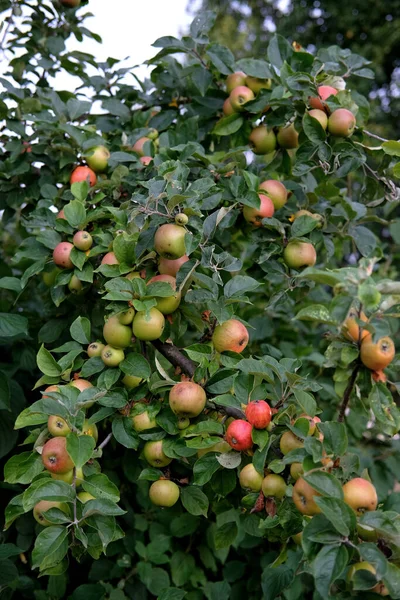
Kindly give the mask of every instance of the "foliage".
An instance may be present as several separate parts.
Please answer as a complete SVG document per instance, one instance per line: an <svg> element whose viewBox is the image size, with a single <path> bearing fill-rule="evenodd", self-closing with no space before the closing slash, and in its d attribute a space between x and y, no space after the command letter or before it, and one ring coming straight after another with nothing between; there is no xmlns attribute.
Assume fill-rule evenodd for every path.
<svg viewBox="0 0 400 600"><path fill-rule="evenodd" d="M318 598L378 597L371 589L383 582L393 598L400 598L398 464L400 419L396 357L384 374L368 370L359 359L363 329L375 343L386 335L398 340L400 221L397 217L400 143L372 138L368 131L369 103L356 89L367 61L335 46L315 54L294 50L284 37L273 35L264 58L235 60L230 50L208 39L216 15L207 11L193 21L189 37L157 39L150 80L132 85L132 74L111 58L99 65L92 56L66 49L69 35L97 37L84 26L85 10L67 9L46 0L16 2L2 1L1 10L13 10L4 44L11 57L10 70L1 80L6 92L0 108L4 120L0 177L2 221L0 341L1 345L0 450L5 463L1 497L7 503L0 555L1 598L94 598L227 599ZM159 270L154 234L182 213L188 216L184 239L188 259L178 271L175 282L183 298L178 310L165 317L165 330L150 343L131 338L117 367L107 367L100 356L87 357L87 345L102 338L105 319L133 308L146 316L160 301L174 295L171 286L163 282L145 283ZM357 116L357 129L351 138L334 137L306 113L309 99L321 83L335 82L345 68L348 86L326 102L329 112L344 106ZM252 429L253 448L245 452L216 452L232 420L243 419L247 403L263 398L272 406L273 419L266 429ZM72 432L66 438L66 451L75 464L70 482L52 478L40 455L50 435L47 425L51 414L64 419ZM273 82L240 112L223 117L224 79L236 69ZM300 134L299 147L256 157L249 151L248 136L261 119L275 130L293 121ZM243 219L242 206L259 209L259 185L265 179L280 179L291 193L288 202L256 228ZM168 406L171 386L189 379L201 385L207 394L207 407L184 425ZM370 478L378 491L379 509L356 515L345 500L342 484L356 477ZM281 474L287 486L282 500L241 489L238 475L251 462L258 474ZM250 343L243 353L215 351L212 340L215 327L235 317L249 329ZM99 144L111 150L108 166L91 188L86 181L69 184L71 172ZM292 463L301 463L306 481L318 492L319 514L302 516L293 502ZM52 250L85 228L95 241L90 250L71 250L72 268L58 269L53 263ZM304 270L289 268L282 257L289 241L314 245L318 261ZM149 502L149 488L155 481L170 480L179 486L180 500L163 510ZM77 92L52 90L52 76L64 71L79 78ZM63 503L44 514L51 526L43 527L33 519L32 510L42 500ZM163 465L147 463L148 442L162 441ZM362 570L348 581L349 565L366 560L374 566L375 574ZM145 165L132 147L145 135L150 163ZM359 334L351 340L342 327L351 309ZM291 432L299 447L283 455L282 435ZM139 431L134 419L146 412L155 426ZM82 391L72 385L79 377L93 385ZM303 415L322 419L314 432ZM117 264L100 262L109 251L115 253ZM123 385L125 376L137 377L136 388ZM292 215L301 208L323 217ZM93 496L84 504L80 492ZM173 55L184 54L183 64Z"/></svg>

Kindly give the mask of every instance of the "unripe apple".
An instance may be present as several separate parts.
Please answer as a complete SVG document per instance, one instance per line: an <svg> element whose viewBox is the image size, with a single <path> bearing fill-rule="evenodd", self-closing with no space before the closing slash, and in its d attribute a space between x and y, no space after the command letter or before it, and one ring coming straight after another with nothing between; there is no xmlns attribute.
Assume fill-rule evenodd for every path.
<svg viewBox="0 0 400 600"><path fill-rule="evenodd" d="M169 480L158 480L153 483L150 487L149 492L149 497L152 503L157 506L164 507L172 507L178 501L180 493L179 487L173 482Z"/></svg>
<svg viewBox="0 0 400 600"><path fill-rule="evenodd" d="M378 535L377 531L372 527L363 524L357 523L357 533L360 539L364 541L371 542L377 542L379 536Z"/></svg>
<svg viewBox="0 0 400 600"><path fill-rule="evenodd" d="M375 487L367 480L358 477L351 480L343 485L344 502L350 506L354 510L357 515L361 515L366 511L375 511L378 504L378 499Z"/></svg>
<svg viewBox="0 0 400 600"><path fill-rule="evenodd" d="M142 380L142 378L134 376L129 375L125 375L122 380L123 385L128 389L133 389L137 387L141 384Z"/></svg>
<svg viewBox="0 0 400 600"><path fill-rule="evenodd" d="M144 147L146 143L150 143L153 141L148 137L140 137L135 143L132 148L132 150L138 154L140 156L145 156L145 151Z"/></svg>
<svg viewBox="0 0 400 600"><path fill-rule="evenodd" d="M95 147L88 150L88 154L85 155L85 159L88 165L93 171L98 172L102 172L106 170L108 165L108 161L110 157L110 152L104 145L100 145Z"/></svg>
<svg viewBox="0 0 400 600"><path fill-rule="evenodd" d="M82 251L86 251L90 249L93 243L93 240L91 234L86 231L79 231L74 235L73 239L73 243L76 248Z"/></svg>
<svg viewBox="0 0 400 600"><path fill-rule="evenodd" d="M262 218L272 217L274 213L274 205L271 199L267 196L263 194L259 194L260 202L260 206L261 207L257 208L246 206L243 207L243 215L246 221L256 227L262 227Z"/></svg>
<svg viewBox="0 0 400 600"><path fill-rule="evenodd" d="M58 473L63 474L74 468L74 464L66 449L66 437L56 437L47 441L43 447L42 452L42 461L46 469L52 473Z"/></svg>
<svg viewBox="0 0 400 600"><path fill-rule="evenodd" d="M126 348L131 344L132 332L130 327L122 324L119 322L118 315L113 315L108 319L104 325L103 330L103 336L107 343L108 344L115 348Z"/></svg>
<svg viewBox="0 0 400 600"><path fill-rule="evenodd" d="M54 284L57 276L61 271L59 268L55 267L50 271L46 271L42 273L42 277L43 281L47 287L52 287Z"/></svg>
<svg viewBox="0 0 400 600"><path fill-rule="evenodd" d="M331 86L322 85L318 87L318 97L309 97L309 103L313 109L318 109L323 111L325 106L323 101L327 100L331 96L335 96L339 91Z"/></svg>
<svg viewBox="0 0 400 600"><path fill-rule="evenodd" d="M306 482L303 478L299 478L296 482L293 488L293 492L292 496L294 503L296 507L303 515L307 515L312 516L321 512L321 510L314 500L314 496L320 496L320 494Z"/></svg>
<svg viewBox="0 0 400 600"><path fill-rule="evenodd" d="M254 95L253 91L249 88L245 86L238 86L233 89L229 96L230 103L235 111L239 112L243 110L246 103L254 99Z"/></svg>
<svg viewBox="0 0 400 600"><path fill-rule="evenodd" d="M317 416L312 417L306 414L301 414L298 418L293 421L293 423L296 427L296 423L298 423L299 419L305 419L309 421L309 427L308 434L306 435L310 436L314 435L316 431L317 423L321 423L321 419Z"/></svg>
<svg viewBox="0 0 400 600"><path fill-rule="evenodd" d="M62 474L51 473L51 478L55 480L65 481L64 482L70 485L73 481L74 473L73 469L72 469L66 473ZM75 483L76 487L79 487L84 479L84 476L82 468L76 468L76 474Z"/></svg>
<svg viewBox="0 0 400 600"><path fill-rule="evenodd" d="M268 154L274 151L276 147L277 141L275 134L272 130L268 130L265 125L259 125L253 129L249 137L249 144L253 152L257 155L261 155Z"/></svg>
<svg viewBox="0 0 400 600"><path fill-rule="evenodd" d="M132 323L135 313L135 311L133 307L131 307L126 310L122 312L117 315L119 322L123 325L129 325Z"/></svg>
<svg viewBox="0 0 400 600"><path fill-rule="evenodd" d="M304 470L302 464L298 462L296 462L291 464L290 469L290 474L295 481L296 481L304 474Z"/></svg>
<svg viewBox="0 0 400 600"><path fill-rule="evenodd" d="M152 341L160 338L163 332L165 325L165 319L163 314L157 309L153 307L148 311L140 311L134 316L132 328L134 336L138 339L144 341Z"/></svg>
<svg viewBox="0 0 400 600"><path fill-rule="evenodd" d="M225 116L229 116L236 113L234 112L236 112L232 106L232 105L229 98L228 98L224 101L223 105L223 109L222 109Z"/></svg>
<svg viewBox="0 0 400 600"><path fill-rule="evenodd" d="M74 247L70 242L60 242L55 248L53 252L53 260L56 265L63 268L70 269L74 266L71 260L70 256L71 252Z"/></svg>
<svg viewBox="0 0 400 600"><path fill-rule="evenodd" d="M239 321L235 319L231 319L217 326L214 331L212 337L212 342L216 351L219 352L230 351L240 353L246 348L249 340L249 334L246 327Z"/></svg>
<svg viewBox="0 0 400 600"><path fill-rule="evenodd" d="M189 418L185 417L180 417L178 420L177 427L178 425L178 429L183 430L190 426L190 422Z"/></svg>
<svg viewBox="0 0 400 600"><path fill-rule="evenodd" d="M105 365L109 367L117 367L125 358L124 350L107 345L102 350L101 357Z"/></svg>
<svg viewBox="0 0 400 600"><path fill-rule="evenodd" d="M243 86L245 85L246 75L245 73L241 71L237 71L227 76L226 81L226 90L229 95L236 87Z"/></svg>
<svg viewBox="0 0 400 600"><path fill-rule="evenodd" d="M156 467L164 467L168 465L172 462L172 459L166 456L163 451L163 440L157 441L148 441L144 446L143 450L143 454L146 460L151 466Z"/></svg>
<svg viewBox="0 0 400 600"><path fill-rule="evenodd" d="M82 435L86 435L91 437L95 440L96 444L98 440L98 429L96 424L94 423L90 423L86 418L83 425L81 436Z"/></svg>
<svg viewBox="0 0 400 600"><path fill-rule="evenodd" d="M360 327L355 319L359 319L362 323L368 323L368 318L362 310L359 315L358 311L354 308L351 308L346 319L343 324L342 329L343 336L347 339L351 341L358 342L363 340L370 335L367 329L362 329L360 335Z"/></svg>
<svg viewBox="0 0 400 600"><path fill-rule="evenodd" d="M393 341L390 337L385 337L381 338L374 344L372 337L369 333L362 341L360 354L361 360L365 366L373 371L381 371L387 367L393 360L395 355L395 347Z"/></svg>
<svg viewBox="0 0 400 600"><path fill-rule="evenodd" d="M324 219L323 216L317 213L311 213L310 211L303 209L300 210L293 214L289 220L293 222L298 218L302 216L307 216L314 219L314 220L318 222L317 228L321 228L322 227L322 223Z"/></svg>
<svg viewBox="0 0 400 600"><path fill-rule="evenodd" d="M250 463L243 467L240 472L239 479L240 486L244 489L249 490L253 492L260 492L263 480L263 476L256 470L252 463Z"/></svg>
<svg viewBox="0 0 400 600"><path fill-rule="evenodd" d="M265 79L249 76L247 76L245 81L245 85L249 88L256 94L258 94L261 89L270 89L271 87L271 79Z"/></svg>
<svg viewBox="0 0 400 600"><path fill-rule="evenodd" d="M234 449L238 451L244 451L249 449L253 447L252 432L253 428L251 424L244 420L240 419L236 419L229 424L227 428L225 438L229 445Z"/></svg>
<svg viewBox="0 0 400 600"><path fill-rule="evenodd" d="M158 281L168 283L172 289L175 293L171 296L167 297L156 297L157 304L156 307L159 311L165 315L171 314L179 307L181 300L181 292L176 292L176 279L169 275L165 275L161 274L153 277L148 281L147 285Z"/></svg>
<svg viewBox="0 0 400 600"><path fill-rule="evenodd" d="M265 429L269 424L271 420L271 409L268 403L263 400L256 400L248 403L245 410L246 419L257 429Z"/></svg>
<svg viewBox="0 0 400 600"><path fill-rule="evenodd" d="M114 252L107 252L103 257L101 263L102 264L110 265L119 264L119 262Z"/></svg>
<svg viewBox="0 0 400 600"><path fill-rule="evenodd" d="M301 440L290 431L285 431L282 435L280 439L280 450L284 455L288 454L292 450L302 448L304 447L304 442Z"/></svg>
<svg viewBox="0 0 400 600"><path fill-rule="evenodd" d="M69 513L68 504L55 501L50 501L42 500L35 505L33 509L33 515L36 521L41 525L45 527L54 525L55 524L47 520L44 513L52 508L56 508L67 514Z"/></svg>
<svg viewBox="0 0 400 600"><path fill-rule="evenodd" d="M70 184L79 182L88 181L90 187L92 187L96 184L97 180L97 176L93 170L86 166L78 166L72 173L70 179Z"/></svg>
<svg viewBox="0 0 400 600"><path fill-rule="evenodd" d="M51 415L48 419L48 429L51 435L55 437L66 437L71 431L71 430L66 421L62 417L55 415Z"/></svg>
<svg viewBox="0 0 400 600"><path fill-rule="evenodd" d="M105 345L99 342L94 342L89 345L87 349L87 353L90 358L94 357L98 357L101 356L101 353Z"/></svg>
<svg viewBox="0 0 400 600"><path fill-rule="evenodd" d="M279 129L277 136L277 141L280 147L287 149L294 149L298 147L298 139L299 135L295 128L293 123L288 126Z"/></svg>
<svg viewBox="0 0 400 600"><path fill-rule="evenodd" d="M288 197L288 191L282 183L276 180L270 180L262 181L258 188L262 191L262 193L266 192L266 194L272 201L275 210L282 208L286 204Z"/></svg>
<svg viewBox="0 0 400 600"><path fill-rule="evenodd" d="M349 137L353 134L356 124L356 118L351 111L341 108L334 111L330 116L328 120L328 131L333 135L341 137Z"/></svg>
<svg viewBox="0 0 400 600"><path fill-rule="evenodd" d="M284 251L283 256L285 263L291 268L299 269L299 268L307 266L312 266L315 264L317 256L314 246L310 243L298 241L289 242Z"/></svg>
<svg viewBox="0 0 400 600"><path fill-rule="evenodd" d="M70 385L76 388L81 392L82 392L86 389L93 387L93 384L88 381L84 379L78 378L79 379L75 379L70 382Z"/></svg>
<svg viewBox="0 0 400 600"><path fill-rule="evenodd" d="M273 497L281 499L285 496L287 486L284 480L280 475L274 474L269 474L262 480L262 490L265 497Z"/></svg>
<svg viewBox="0 0 400 600"><path fill-rule="evenodd" d="M195 418L203 411L207 400L205 391L201 386L196 383L188 381L184 381L176 384L171 388L169 395L169 405L173 412L179 417Z"/></svg>
<svg viewBox="0 0 400 600"><path fill-rule="evenodd" d="M148 411L145 411L132 417L132 422L134 429L138 432L140 432L157 427L157 424L154 418L150 418Z"/></svg>
<svg viewBox="0 0 400 600"><path fill-rule="evenodd" d="M188 223L189 219L187 215L184 213L179 213L175 215L175 223L178 225L183 227L184 226Z"/></svg>
<svg viewBox="0 0 400 600"><path fill-rule="evenodd" d="M71 293L76 294L81 294L81 293L83 289L83 285L79 278L74 274L73 274L68 284L68 288Z"/></svg>
<svg viewBox="0 0 400 600"><path fill-rule="evenodd" d="M80 4L81 0L60 0L61 5L68 8L75 8L80 6Z"/></svg>
<svg viewBox="0 0 400 600"><path fill-rule="evenodd" d="M291 537L293 541L296 545L301 546L302 542L302 540L303 532L298 532L298 533L292 536Z"/></svg>
<svg viewBox="0 0 400 600"><path fill-rule="evenodd" d="M376 575L376 570L374 566L370 563L366 561L362 561L354 564L350 566L347 576L347 581L351 582L354 578L355 573L360 570L370 571L374 575ZM375 586L368 590L382 596L389 596L389 592L384 583L378 582Z"/></svg>
<svg viewBox="0 0 400 600"><path fill-rule="evenodd" d="M161 257L159 261L159 266L158 264L160 274L169 275L175 278L181 266L189 260L189 258L186 254L179 258L175 260L171 260Z"/></svg>
<svg viewBox="0 0 400 600"><path fill-rule="evenodd" d="M139 160L144 166L148 166L153 160L153 157L149 156L141 156L139 159Z"/></svg>
<svg viewBox="0 0 400 600"><path fill-rule="evenodd" d="M182 227L175 224L163 224L157 230L154 239L154 246L155 250L161 257L172 260L178 259L184 256L186 251L185 246L185 236L186 230Z"/></svg>
<svg viewBox="0 0 400 600"><path fill-rule="evenodd" d="M328 119L327 115L324 110L317 109L313 109L309 111L308 110L308 114L319 122L324 130L326 130L328 125Z"/></svg>
<svg viewBox="0 0 400 600"><path fill-rule="evenodd" d="M84 504L89 501L91 500L95 500L95 497L91 494L89 492L83 491L77 494L77 498Z"/></svg>

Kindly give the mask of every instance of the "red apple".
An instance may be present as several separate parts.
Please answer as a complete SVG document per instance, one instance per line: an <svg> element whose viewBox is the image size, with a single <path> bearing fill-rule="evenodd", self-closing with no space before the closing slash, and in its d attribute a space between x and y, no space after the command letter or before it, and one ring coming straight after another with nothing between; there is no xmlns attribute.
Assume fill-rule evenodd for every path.
<svg viewBox="0 0 400 600"><path fill-rule="evenodd" d="M90 187L92 187L96 184L97 180L97 176L93 170L86 166L78 166L72 173L70 179L70 184L85 181L89 182Z"/></svg>
<svg viewBox="0 0 400 600"><path fill-rule="evenodd" d="M257 208L246 206L243 207L243 215L246 221L256 227L262 227L262 219L264 218L273 217L275 209L273 202L269 197L263 194L259 194L260 202L260 206L261 207Z"/></svg>
<svg viewBox="0 0 400 600"><path fill-rule="evenodd" d="M46 469L52 473L63 474L74 468L74 464L66 449L66 437L55 437L46 442L42 450L42 460Z"/></svg>
<svg viewBox="0 0 400 600"><path fill-rule="evenodd" d="M265 429L269 424L271 420L271 409L268 403L263 400L256 400L248 403L245 410L246 419L257 429Z"/></svg>
<svg viewBox="0 0 400 600"><path fill-rule="evenodd" d="M218 352L230 351L240 353L246 348L249 340L249 335L246 327L239 321L235 319L231 319L216 327L212 336L212 340L215 350Z"/></svg>
<svg viewBox="0 0 400 600"><path fill-rule="evenodd" d="M288 197L288 191L282 183L276 180L267 180L262 182L259 186L259 188L262 192L266 192L266 194L271 200L274 206L274 209L277 210L281 208L286 204Z"/></svg>
<svg viewBox="0 0 400 600"><path fill-rule="evenodd" d="M56 265L63 268L70 269L74 267L70 257L71 252L74 247L70 242L60 242L55 248L53 252L53 260Z"/></svg>
<svg viewBox="0 0 400 600"><path fill-rule="evenodd" d="M325 107L325 103L323 101L327 100L331 96L335 96L339 91L331 86L323 86L318 86L318 93L319 97L309 97L309 103L313 109L318 109L323 111Z"/></svg>
<svg viewBox="0 0 400 600"><path fill-rule="evenodd" d="M229 424L227 428L225 438L229 445L234 449L238 451L243 451L248 450L253 447L252 435L252 431L253 427L250 423L244 420L240 419L236 419Z"/></svg>

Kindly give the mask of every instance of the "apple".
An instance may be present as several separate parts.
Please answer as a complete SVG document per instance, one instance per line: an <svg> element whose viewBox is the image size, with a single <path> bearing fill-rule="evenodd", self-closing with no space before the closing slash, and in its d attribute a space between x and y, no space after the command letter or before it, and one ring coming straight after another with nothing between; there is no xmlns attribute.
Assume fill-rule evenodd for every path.
<svg viewBox="0 0 400 600"><path fill-rule="evenodd" d="M142 380L142 378L134 376L129 375L125 375L122 380L123 385L128 389L133 389L137 387L141 384Z"/></svg>
<svg viewBox="0 0 400 600"><path fill-rule="evenodd" d="M62 209L57 213L56 218L58 219L62 219L66 220L64 209Z"/></svg>
<svg viewBox="0 0 400 600"><path fill-rule="evenodd" d="M236 112L232 106L232 105L229 98L227 98L224 102L223 104L223 108L222 109L225 116L229 116L236 113L234 112Z"/></svg>
<svg viewBox="0 0 400 600"><path fill-rule="evenodd" d="M296 462L291 464L290 469L290 474L295 481L296 481L304 474L304 470L302 464L298 462Z"/></svg>
<svg viewBox="0 0 400 600"><path fill-rule="evenodd" d="M268 130L265 125L259 125L253 129L249 137L249 144L253 152L257 155L261 155L268 154L274 151L276 147L277 141L275 134L272 130Z"/></svg>
<svg viewBox="0 0 400 600"><path fill-rule="evenodd" d="M110 265L119 264L119 262L114 252L107 252L103 257L101 263L102 264Z"/></svg>
<svg viewBox="0 0 400 600"><path fill-rule="evenodd" d="M206 404L206 394L203 388L195 382L185 381L176 384L171 389L169 395L169 404L172 411L179 417L195 418L203 411Z"/></svg>
<svg viewBox="0 0 400 600"><path fill-rule="evenodd" d="M364 541L373 542L377 542L379 537L377 531L372 527L363 524L357 523L357 532L360 539Z"/></svg>
<svg viewBox="0 0 400 600"><path fill-rule="evenodd" d="M180 226L175 224L163 224L157 230L154 239L154 246L155 250L161 257L172 260L178 259L184 256L186 251L185 246L185 238L186 230Z"/></svg>
<svg viewBox="0 0 400 600"><path fill-rule="evenodd" d="M190 419L186 417L180 417L178 420L177 427L178 425L178 429L183 430L190 426Z"/></svg>
<svg viewBox="0 0 400 600"><path fill-rule="evenodd" d="M259 188L262 193L266 192L266 194L272 201L275 210L282 208L286 204L288 197L288 191L283 184L279 181L270 179L262 182L259 186Z"/></svg>
<svg viewBox="0 0 400 600"><path fill-rule="evenodd" d="M101 353L105 345L99 342L94 342L89 345L87 349L87 353L90 358L94 357L98 357L101 356Z"/></svg>
<svg viewBox="0 0 400 600"><path fill-rule="evenodd" d="M361 561L350 566L347 576L347 580L350 582L353 581L355 573L360 570L368 571L374 575L376 575L376 570L374 566L370 563L366 561ZM389 592L385 585L381 582L378 582L377 584L370 588L370 591L382 596L389 596Z"/></svg>
<svg viewBox="0 0 400 600"><path fill-rule="evenodd" d="M102 350L101 357L105 365L109 367L117 367L125 358L124 350L107 345Z"/></svg>
<svg viewBox="0 0 400 600"><path fill-rule="evenodd" d="M229 98L231 105L235 112L239 112L243 110L246 103L254 99L254 95L253 91L249 88L245 86L238 86L233 89L230 93Z"/></svg>
<svg viewBox="0 0 400 600"><path fill-rule="evenodd" d="M269 474L262 480L262 490L265 497L275 497L281 500L285 495L287 486L284 480L280 475L274 474Z"/></svg>
<svg viewBox="0 0 400 600"><path fill-rule="evenodd" d="M328 125L328 119L327 115L324 110L317 109L313 109L307 112L310 116L318 121L324 130L326 130Z"/></svg>
<svg viewBox="0 0 400 600"><path fill-rule="evenodd" d="M138 432L140 432L157 427L157 424L154 418L150 418L148 411L145 411L132 417L132 422L134 429Z"/></svg>
<svg viewBox="0 0 400 600"><path fill-rule="evenodd" d="M149 497L152 503L157 506L164 507L172 507L178 501L180 493L179 487L173 482L169 480L158 480L153 483L150 487L149 492Z"/></svg>
<svg viewBox="0 0 400 600"><path fill-rule="evenodd" d="M332 135L342 137L349 137L353 134L356 124L356 119L352 112L343 108L341 108L334 111L330 116L328 120L328 130Z"/></svg>
<svg viewBox="0 0 400 600"><path fill-rule="evenodd" d="M229 445L234 449L238 451L243 451L248 450L253 447L252 432L253 427L250 423L244 420L240 419L234 419L228 426L226 432L225 438Z"/></svg>
<svg viewBox="0 0 400 600"><path fill-rule="evenodd" d="M344 502L350 506L354 510L357 515L361 515L366 511L375 511L378 504L378 499L375 487L368 481L362 478L354 478L343 485Z"/></svg>
<svg viewBox="0 0 400 600"><path fill-rule="evenodd" d="M303 532L298 532L298 533L292 536L291 537L293 541L296 545L301 546L302 542L302 540Z"/></svg>
<svg viewBox="0 0 400 600"><path fill-rule="evenodd" d="M175 278L177 274L182 265L188 261L189 261L189 257L185 254L177 260L171 260L161 257L158 265L160 274L173 276Z"/></svg>
<svg viewBox="0 0 400 600"><path fill-rule="evenodd" d="M245 410L246 419L257 429L265 429L269 424L271 420L271 409L268 403L263 400L256 400L248 403Z"/></svg>
<svg viewBox="0 0 400 600"><path fill-rule="evenodd" d="M44 391L42 396L43 400L45 398L49 398L49 396L45 395L45 392L59 392L59 386L55 385L50 385L52 386L48 386Z"/></svg>
<svg viewBox="0 0 400 600"><path fill-rule="evenodd" d="M153 157L149 156L141 156L139 159L140 163L144 165L144 166L148 166L153 160Z"/></svg>
<svg viewBox="0 0 400 600"><path fill-rule="evenodd" d="M226 90L229 95L236 87L243 86L245 85L246 78L246 74L245 73L241 71L237 71L227 76L226 81Z"/></svg>
<svg viewBox="0 0 400 600"><path fill-rule="evenodd" d="M46 519L45 513L52 508L57 508L67 515L69 512L68 505L65 503L54 501L50 501L42 500L35 505L33 509L33 515L36 521L41 525L45 527L55 525Z"/></svg>
<svg viewBox="0 0 400 600"><path fill-rule="evenodd" d="M77 494L77 498L84 504L89 501L91 500L95 500L95 497L91 494L85 491L83 491Z"/></svg>
<svg viewBox="0 0 400 600"><path fill-rule="evenodd" d="M135 311L133 307L131 307L126 310L122 312L117 315L119 322L123 325L129 325L132 323L135 313Z"/></svg>
<svg viewBox="0 0 400 600"><path fill-rule="evenodd" d="M64 474L74 468L74 464L66 449L66 437L56 437L47 441L43 447L42 452L42 461L46 469L52 473Z"/></svg>
<svg viewBox="0 0 400 600"><path fill-rule="evenodd" d="M323 216L317 213L311 213L310 211L303 209L300 210L293 214L289 220L293 222L298 218L302 216L307 216L312 218L318 222L317 228L321 228L322 227L322 223L324 219Z"/></svg>
<svg viewBox="0 0 400 600"><path fill-rule="evenodd" d="M145 150L144 148L146 143L152 144L152 140L148 137L140 137L135 143L132 148L132 150L138 154L140 156L144 156L146 155Z"/></svg>
<svg viewBox="0 0 400 600"><path fill-rule="evenodd" d="M166 456L163 451L163 440L157 441L149 441L144 445L143 452L144 457L149 464L154 467L164 467L168 465L172 462L172 459Z"/></svg>
<svg viewBox="0 0 400 600"><path fill-rule="evenodd" d="M364 323L368 323L368 318L362 310L359 315L359 312L355 308L351 308L343 324L342 328L342 332L344 336L348 340L356 342L362 341L370 335L367 329L362 329L360 334L360 327L357 322L356 319Z"/></svg>
<svg viewBox="0 0 400 600"><path fill-rule="evenodd" d="M95 147L88 150L88 154L85 154L85 159L89 167L95 172L102 172L106 170L108 165L108 161L111 155L108 149L104 145L100 145Z"/></svg>
<svg viewBox="0 0 400 600"><path fill-rule="evenodd" d="M66 421L62 417L54 415L49 416L47 425L48 427L49 433L55 437L61 436L62 437L66 437L71 431L71 430Z"/></svg>
<svg viewBox="0 0 400 600"><path fill-rule="evenodd" d="M270 89L271 87L271 79L265 79L249 76L247 76L244 84L254 92L254 94L258 94L259 93L261 89Z"/></svg>
<svg viewBox="0 0 400 600"><path fill-rule="evenodd" d="M288 267L296 269L307 266L312 266L315 264L317 257L315 249L311 243L298 241L290 241L287 245L284 251L283 256L284 260Z"/></svg>
<svg viewBox="0 0 400 600"><path fill-rule="evenodd" d="M285 431L282 435L280 439L280 448L281 452L285 455L291 451L295 449L304 448L304 442L294 435L294 433L290 431Z"/></svg>
<svg viewBox="0 0 400 600"><path fill-rule="evenodd" d="M314 435L316 431L317 423L319 423L322 421L318 416L312 417L306 414L301 414L297 419L292 422L295 426L299 419L305 419L309 421L309 427L308 434L306 435L310 436Z"/></svg>
<svg viewBox="0 0 400 600"><path fill-rule="evenodd" d="M148 311L140 311L134 316L132 328L134 336L138 339L144 341L152 341L160 338L163 332L165 325L165 319L163 314L157 309L153 307Z"/></svg>
<svg viewBox="0 0 400 600"><path fill-rule="evenodd" d="M362 341L360 354L361 360L366 367L376 372L384 369L393 361L395 354L395 347L393 341L390 337L385 337L381 338L374 344L372 337L369 333Z"/></svg>
<svg viewBox="0 0 400 600"><path fill-rule="evenodd" d="M97 176L93 170L86 166L78 166L72 173L70 179L70 184L79 182L88 181L91 188L96 184L97 180Z"/></svg>
<svg viewBox="0 0 400 600"><path fill-rule="evenodd" d="M42 273L42 277L44 284L48 287L52 287L54 284L57 276L61 271L59 268L55 267L50 271L46 271Z"/></svg>
<svg viewBox="0 0 400 600"><path fill-rule="evenodd" d="M79 378L72 380L70 383L70 385L76 388L81 392L85 390L86 389L93 387L93 384L86 380L84 379Z"/></svg>
<svg viewBox="0 0 400 600"><path fill-rule="evenodd" d="M184 226L188 223L189 219L189 217L184 213L179 213L175 215L175 223L178 225L183 227Z"/></svg>
<svg viewBox="0 0 400 600"><path fill-rule="evenodd" d="M96 444L98 440L98 429L96 424L95 423L91 423L86 419L85 419L82 430L82 434L80 435L86 435L91 437L95 440Z"/></svg>
<svg viewBox="0 0 400 600"><path fill-rule="evenodd" d="M157 304L156 307L161 313L165 315L172 314L179 307L181 300L181 292L176 292L176 279L170 275L162 274L152 277L147 283L147 285L158 281L168 283L171 287L174 293L174 294L168 297L156 297Z"/></svg>
<svg viewBox="0 0 400 600"><path fill-rule="evenodd" d="M69 484L73 484L73 480L74 472L72 468L71 470L66 473L62 474L51 473L51 478L55 480L60 480L65 482ZM76 479L75 477L76 486L79 487L84 479L84 476L82 468L77 468L76 471Z"/></svg>
<svg viewBox="0 0 400 600"><path fill-rule="evenodd" d="M263 194L259 194L260 202L260 206L261 207L257 208L246 206L243 207L243 215L246 221L257 227L262 227L262 218L272 217L274 213L274 205L271 199L267 196Z"/></svg>
<svg viewBox="0 0 400 600"><path fill-rule="evenodd" d="M249 490L253 492L260 492L263 480L263 476L256 470L252 463L251 463L244 466L240 472L239 479L240 486L244 489Z"/></svg>
<svg viewBox="0 0 400 600"><path fill-rule="evenodd" d="M83 287L82 283L78 277L74 274L73 274L68 284L68 288L71 293L76 294L81 294L83 289Z"/></svg>
<svg viewBox="0 0 400 600"><path fill-rule="evenodd" d="M219 352L230 351L240 353L246 348L249 340L249 334L246 327L239 321L235 319L229 319L229 320L216 327L212 336L212 342L216 351Z"/></svg>
<svg viewBox="0 0 400 600"><path fill-rule="evenodd" d="M121 324L118 318L118 315L112 315L105 323L103 329L103 336L107 343L111 346L115 348L126 348L131 344L132 332L130 327L125 325Z"/></svg>
<svg viewBox="0 0 400 600"><path fill-rule="evenodd" d="M296 482L293 488L293 492L292 496L294 503L296 507L303 515L307 515L312 516L321 512L321 510L315 502L314 497L321 495L313 488L301 477L296 481Z"/></svg>
<svg viewBox="0 0 400 600"><path fill-rule="evenodd" d="M294 149L298 147L298 139L299 135L295 128L293 123L289 125L279 129L277 136L277 141L280 147L287 149Z"/></svg>
<svg viewBox="0 0 400 600"><path fill-rule="evenodd" d="M74 267L70 257L71 252L74 247L70 242L60 242L55 248L53 252L53 260L56 265L63 268L70 269Z"/></svg>
<svg viewBox="0 0 400 600"><path fill-rule="evenodd" d="M93 243L93 240L91 235L86 231L79 231L74 235L73 239L73 243L76 248L82 251L86 251L90 249Z"/></svg>
<svg viewBox="0 0 400 600"><path fill-rule="evenodd" d="M335 96L339 91L331 86L322 85L318 87L318 97L309 97L309 103L313 109L318 109L322 111L324 110L325 104L323 101L327 100L331 96Z"/></svg>
<svg viewBox="0 0 400 600"><path fill-rule="evenodd" d="M222 440L213 445L206 448L200 449L197 451L197 455L199 458L204 455L211 452L220 453L226 453L231 451L231 447L226 441Z"/></svg>

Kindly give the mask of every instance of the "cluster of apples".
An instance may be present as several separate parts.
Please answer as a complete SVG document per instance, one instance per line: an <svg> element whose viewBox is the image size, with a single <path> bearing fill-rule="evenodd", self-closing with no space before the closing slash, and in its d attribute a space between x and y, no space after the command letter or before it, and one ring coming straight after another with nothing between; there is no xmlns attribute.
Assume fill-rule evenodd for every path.
<svg viewBox="0 0 400 600"><path fill-rule="evenodd" d="M153 158L150 154L151 148L157 145L158 131L152 127L146 135L141 137L128 149L134 152L139 156L140 161L144 166L148 166L153 160Z"/></svg>
<svg viewBox="0 0 400 600"><path fill-rule="evenodd" d="M313 109L308 112L310 116L318 120L324 130L328 130L332 135L340 137L349 137L353 134L356 124L356 118L350 110L342 108L335 109L329 116L329 109L326 102L331 96L336 96L338 92L336 88L326 85L318 86L318 97L313 97L308 100Z"/></svg>
<svg viewBox="0 0 400 600"><path fill-rule="evenodd" d="M393 360L395 356L395 346L393 340L387 336L381 338L374 342L371 333L363 327L363 323L368 324L368 319L366 315L362 310L359 315L357 311L352 307L343 325L342 330L345 338L358 344L360 348L360 357L363 364L372 371L372 376L375 381L386 382L386 376L383 371Z"/></svg>

